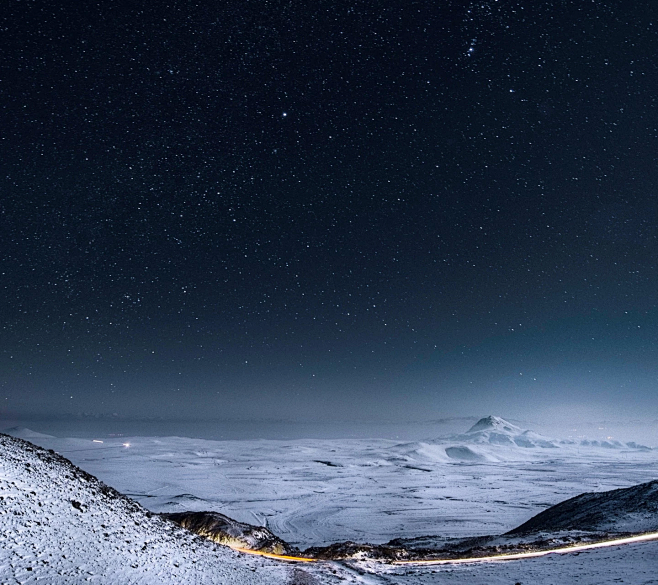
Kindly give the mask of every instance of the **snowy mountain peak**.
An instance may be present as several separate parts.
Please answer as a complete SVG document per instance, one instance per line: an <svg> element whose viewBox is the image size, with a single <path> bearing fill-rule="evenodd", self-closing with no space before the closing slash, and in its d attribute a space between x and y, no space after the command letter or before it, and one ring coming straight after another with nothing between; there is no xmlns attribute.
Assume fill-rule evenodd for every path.
<svg viewBox="0 0 658 585"><path fill-rule="evenodd" d="M486 431L491 431L504 432L516 434L522 432L522 429L497 416L490 415L481 419L466 432L471 433Z"/></svg>
<svg viewBox="0 0 658 585"><path fill-rule="evenodd" d="M490 415L481 419L467 431L463 434L452 437L453 440L469 444L480 444L515 447L530 448L540 447L545 448L557 448L557 442L546 438L530 430L525 430L499 417ZM451 452L445 451L451 457L460 451L451 448ZM462 447L470 452L471 447ZM464 458L463 455L456 458Z"/></svg>

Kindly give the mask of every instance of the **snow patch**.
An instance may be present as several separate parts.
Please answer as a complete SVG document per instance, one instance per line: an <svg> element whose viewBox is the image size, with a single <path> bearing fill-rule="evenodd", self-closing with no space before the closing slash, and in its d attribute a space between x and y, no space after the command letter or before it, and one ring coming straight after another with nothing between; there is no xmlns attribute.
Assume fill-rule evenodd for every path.
<svg viewBox="0 0 658 585"><path fill-rule="evenodd" d="M484 455L475 451L471 448L466 446L452 446L445 449L446 454L452 459L464 461L486 461L489 459Z"/></svg>

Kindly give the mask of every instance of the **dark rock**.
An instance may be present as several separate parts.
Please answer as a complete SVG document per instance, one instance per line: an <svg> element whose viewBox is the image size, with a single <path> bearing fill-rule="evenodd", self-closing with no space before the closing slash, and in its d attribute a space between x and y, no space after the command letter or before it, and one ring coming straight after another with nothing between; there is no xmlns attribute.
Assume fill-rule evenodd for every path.
<svg viewBox="0 0 658 585"><path fill-rule="evenodd" d="M232 547L284 555L301 555L300 551L275 535L267 528L239 522L217 512L184 512L180 513L164 513L162 516L197 534L220 544L228 545Z"/></svg>

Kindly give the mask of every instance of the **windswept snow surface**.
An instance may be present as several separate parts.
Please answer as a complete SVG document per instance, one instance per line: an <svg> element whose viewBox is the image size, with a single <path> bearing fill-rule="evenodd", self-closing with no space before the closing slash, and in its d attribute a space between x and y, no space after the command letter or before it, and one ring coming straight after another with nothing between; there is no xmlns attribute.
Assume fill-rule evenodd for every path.
<svg viewBox="0 0 658 585"><path fill-rule="evenodd" d="M33 439L37 443L53 449L153 512L216 511L238 521L266 527L283 540L302 549L348 540L381 544L393 539L436 535L460 537L505 533L552 505L582 493L628 487L656 479L657 451L627 448L619 449L565 444L555 448L526 448L513 444L460 444L448 439L404 443L388 440L272 440L214 441L176 437L101 437L102 444L79 438ZM454 448L467 447L474 455L468 458L462 448L458 459L454 455Z"/></svg>

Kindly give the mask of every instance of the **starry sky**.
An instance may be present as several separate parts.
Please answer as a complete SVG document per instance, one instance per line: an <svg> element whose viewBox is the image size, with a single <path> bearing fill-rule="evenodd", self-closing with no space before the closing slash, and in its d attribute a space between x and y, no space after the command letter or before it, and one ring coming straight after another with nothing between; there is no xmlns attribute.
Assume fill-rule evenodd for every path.
<svg viewBox="0 0 658 585"><path fill-rule="evenodd" d="M5 0L0 15L0 415L84 413L188 418L423 419L448 415L568 412L654 417L658 403L658 168L658 4L651 0L328 1L131 2L127 1Z"/></svg>

